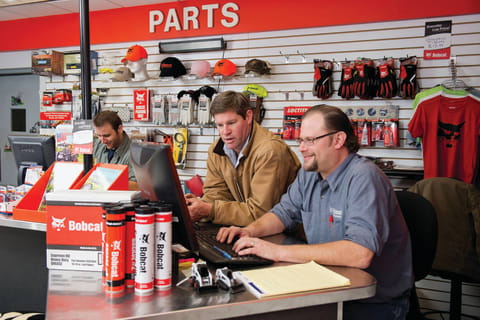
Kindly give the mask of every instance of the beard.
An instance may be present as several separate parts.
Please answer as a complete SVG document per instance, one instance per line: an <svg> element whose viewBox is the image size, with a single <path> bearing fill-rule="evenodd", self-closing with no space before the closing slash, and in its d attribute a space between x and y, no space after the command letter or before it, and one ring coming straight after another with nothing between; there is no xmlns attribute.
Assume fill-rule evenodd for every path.
<svg viewBox="0 0 480 320"><path fill-rule="evenodd" d="M315 158L314 154L309 164L305 164L304 162L304 170L307 171L317 171L318 169L318 164L316 160L316 156Z"/></svg>

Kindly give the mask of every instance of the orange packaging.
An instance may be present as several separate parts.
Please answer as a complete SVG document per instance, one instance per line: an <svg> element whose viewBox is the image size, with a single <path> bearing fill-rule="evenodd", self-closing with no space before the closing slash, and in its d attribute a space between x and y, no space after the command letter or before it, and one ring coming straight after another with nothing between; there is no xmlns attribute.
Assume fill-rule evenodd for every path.
<svg viewBox="0 0 480 320"><path fill-rule="evenodd" d="M135 205L132 203L123 204L123 206L126 211L125 224L125 284L127 288L135 287Z"/></svg>
<svg viewBox="0 0 480 320"><path fill-rule="evenodd" d="M123 292L125 289L125 209L119 205L115 207L110 207L106 209L105 251L104 254L105 258L106 284L105 293L114 293Z"/></svg>

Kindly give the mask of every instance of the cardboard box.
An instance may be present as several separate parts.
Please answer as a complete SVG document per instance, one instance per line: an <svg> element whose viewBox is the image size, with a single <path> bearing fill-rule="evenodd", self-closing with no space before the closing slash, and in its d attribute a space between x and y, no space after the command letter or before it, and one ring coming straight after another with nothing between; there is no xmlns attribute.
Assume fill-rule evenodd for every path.
<svg viewBox="0 0 480 320"><path fill-rule="evenodd" d="M66 190L47 194L47 229L46 233L47 247L47 268L52 269L96 271L102 271L102 233L103 229L102 216L102 204L107 203L115 203L121 201L129 201L140 198L140 191L104 191L82 190Z"/></svg>
<svg viewBox="0 0 480 320"><path fill-rule="evenodd" d="M64 74L81 74L81 58L80 51L72 51L70 52L64 52ZM98 74L98 53L95 51L90 51L91 65L91 74L93 75Z"/></svg>
<svg viewBox="0 0 480 320"><path fill-rule="evenodd" d="M60 52L52 50L51 53L46 53L32 52L32 71L34 74L45 75L49 75L53 74L58 75L64 75L64 57L63 52Z"/></svg>

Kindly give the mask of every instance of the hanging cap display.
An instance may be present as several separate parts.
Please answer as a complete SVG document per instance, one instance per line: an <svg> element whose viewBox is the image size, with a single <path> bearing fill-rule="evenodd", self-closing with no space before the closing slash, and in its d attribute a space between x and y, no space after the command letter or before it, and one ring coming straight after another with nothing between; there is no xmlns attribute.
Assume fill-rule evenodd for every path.
<svg viewBox="0 0 480 320"><path fill-rule="evenodd" d="M210 63L207 61L194 61L192 64L190 71L190 74L198 76L199 78L203 78L207 76L210 72L211 68Z"/></svg>
<svg viewBox="0 0 480 320"><path fill-rule="evenodd" d="M134 45L129 48L126 55L121 61L123 64L126 60L133 61L137 61L143 58L147 59L148 58L148 54L146 50L142 46L138 45Z"/></svg>
<svg viewBox="0 0 480 320"><path fill-rule="evenodd" d="M160 65L160 77L172 77L176 78L178 77L186 74L186 70L184 66L180 60L174 57L170 57L163 59Z"/></svg>
<svg viewBox="0 0 480 320"><path fill-rule="evenodd" d="M214 68L213 75L217 75L217 74L225 76L229 76L235 74L236 72L236 65L231 61L227 59L221 59L216 63Z"/></svg>
<svg viewBox="0 0 480 320"><path fill-rule="evenodd" d="M245 65L245 74L247 74L251 72L254 72L260 75L266 74L270 74L271 69L271 65L266 61L261 60L257 59L250 59Z"/></svg>
<svg viewBox="0 0 480 320"><path fill-rule="evenodd" d="M134 76L134 75L128 67L119 67L115 72L112 78L112 81L127 81L135 77Z"/></svg>
<svg viewBox="0 0 480 320"><path fill-rule="evenodd" d="M267 90L263 87L259 85L255 84L248 84L242 91L248 94L254 94L258 96L259 97L263 98L268 96L268 94Z"/></svg>

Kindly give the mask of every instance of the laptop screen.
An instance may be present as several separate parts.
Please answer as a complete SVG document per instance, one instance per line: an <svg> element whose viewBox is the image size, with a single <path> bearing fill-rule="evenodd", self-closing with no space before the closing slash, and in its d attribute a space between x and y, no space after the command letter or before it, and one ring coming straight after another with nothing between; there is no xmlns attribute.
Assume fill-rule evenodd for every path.
<svg viewBox="0 0 480 320"><path fill-rule="evenodd" d="M192 223L181 186L176 167L175 167L171 150L169 145L163 144L132 142L130 148L130 158L143 199L144 198L154 201L162 200L173 205L172 230L173 228L173 243L179 243L192 252L198 253L198 245Z"/></svg>

